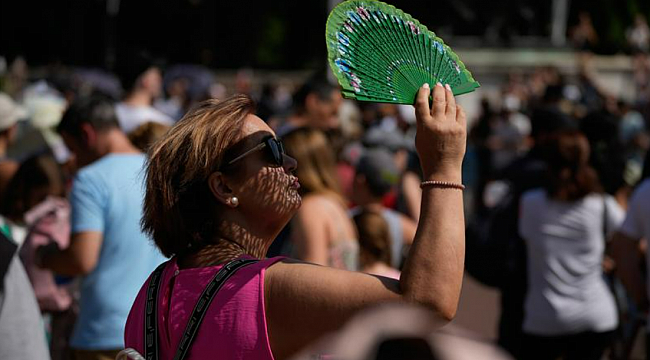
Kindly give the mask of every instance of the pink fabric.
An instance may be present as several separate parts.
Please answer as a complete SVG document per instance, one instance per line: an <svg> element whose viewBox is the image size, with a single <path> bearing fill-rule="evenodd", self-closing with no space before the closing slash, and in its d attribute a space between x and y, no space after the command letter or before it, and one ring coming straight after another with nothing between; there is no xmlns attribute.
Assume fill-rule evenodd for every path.
<svg viewBox="0 0 650 360"><path fill-rule="evenodd" d="M42 269L34 264L36 249L51 242L56 242L60 249L65 249L69 246L70 228L70 206L65 199L49 197L26 213L24 218L28 228L28 234L20 250L20 256L33 287L41 311L63 311L69 308L72 302L70 291L66 286L57 285L52 271Z"/></svg>
<svg viewBox="0 0 650 360"><path fill-rule="evenodd" d="M187 359L206 359L215 358L236 360L241 359L273 359L268 336L265 312L264 295L264 273L267 268L284 257L275 257L241 268L227 281L215 297L197 333L195 340L188 353ZM158 301L159 347L160 360L168 360L173 358L191 313L201 293L222 265L217 266L179 270L174 257L167 264L163 272ZM137 296L127 320L125 331L125 346L133 348L144 355L144 329L146 293L149 280L147 280Z"/></svg>

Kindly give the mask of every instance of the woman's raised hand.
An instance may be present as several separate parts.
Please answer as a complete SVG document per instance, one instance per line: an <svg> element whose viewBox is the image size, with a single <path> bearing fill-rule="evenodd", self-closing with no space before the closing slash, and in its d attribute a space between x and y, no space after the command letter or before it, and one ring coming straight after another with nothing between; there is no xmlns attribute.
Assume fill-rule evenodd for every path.
<svg viewBox="0 0 650 360"><path fill-rule="evenodd" d="M448 85L442 86L439 82L433 89L433 101L430 108L429 104L430 88L427 83L419 89L415 104L417 123L417 131L415 143L420 160L425 180L433 180L453 182L457 183L461 182L461 168L466 146L466 116L464 110L456 104L452 91Z"/></svg>

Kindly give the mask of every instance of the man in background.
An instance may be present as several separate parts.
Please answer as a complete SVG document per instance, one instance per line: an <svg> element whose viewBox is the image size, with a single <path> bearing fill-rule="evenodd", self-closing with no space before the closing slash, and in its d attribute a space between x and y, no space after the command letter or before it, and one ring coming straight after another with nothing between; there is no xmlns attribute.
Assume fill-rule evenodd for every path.
<svg viewBox="0 0 650 360"><path fill-rule="evenodd" d="M60 274L71 276L81 275L80 302L80 312L71 340L71 345L75 359L114 359L123 344L124 325L134 299L142 284L153 269L165 259L141 231L139 223L142 215L144 155L132 145L118 124L113 103L101 97L94 97L71 104L57 128L67 146L75 156L80 169L74 179L70 196L71 210L71 242L67 249L60 251L51 246L39 249L36 262Z"/></svg>

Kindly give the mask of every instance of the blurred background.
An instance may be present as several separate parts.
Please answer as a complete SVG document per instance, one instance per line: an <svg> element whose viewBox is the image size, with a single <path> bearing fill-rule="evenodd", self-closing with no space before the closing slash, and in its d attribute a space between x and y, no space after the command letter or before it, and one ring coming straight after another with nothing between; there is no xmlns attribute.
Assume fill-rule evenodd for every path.
<svg viewBox="0 0 650 360"><path fill-rule="evenodd" d="M71 0L45 5L36 2L3 0L0 4L0 91L8 96L23 113L17 132L0 158L20 164L34 155L49 151L70 180L76 168L70 153L53 129L69 103L98 92L117 102L128 103L135 84L142 83L142 74L154 67L158 72L148 100L157 113L163 113L165 126L179 120L188 109L201 100L246 92L258 102L258 114L280 133L291 123L313 126L326 134L335 152L340 193L351 209L367 200L354 198L355 174L363 172L369 178L386 171L393 172L396 180L385 184L380 203L407 219L405 228L415 227L419 216L419 163L413 147L414 121L413 107L352 102L322 91L338 90L329 69L324 36L328 12L340 2L335 0L284 0L259 2L191 0ZM469 140L464 172L468 245L467 274L456 325L471 331L477 337L500 345L516 357L523 358L509 336L508 326L521 330L526 283L525 249L518 233L518 201L524 192L542 184L530 180L541 174L528 167L545 135L562 128L576 129L590 141L590 161L605 192L613 197L624 212L637 185L647 176L650 121L650 3L646 0L501 0L456 0L452 1L392 0L390 4L412 15L451 46L482 86L476 91L458 98L468 114ZM617 292L621 324L617 330L617 350L607 350L611 358L644 358L645 310L630 298L622 284ZM138 132L124 129L143 150L162 132L145 127ZM273 254L292 254L288 228L272 249ZM387 152L396 163L389 170L379 167L381 157L367 151L378 147ZM401 255L408 247L408 230L404 230L404 248L393 254L392 268L399 271ZM490 237L496 231L515 243L497 244ZM368 153L371 165L359 169L359 160ZM305 101L313 93L318 93L320 103ZM13 219L13 226L27 228L25 221ZM357 222L359 236L364 234L361 222ZM494 222L495 216L513 221Z"/></svg>

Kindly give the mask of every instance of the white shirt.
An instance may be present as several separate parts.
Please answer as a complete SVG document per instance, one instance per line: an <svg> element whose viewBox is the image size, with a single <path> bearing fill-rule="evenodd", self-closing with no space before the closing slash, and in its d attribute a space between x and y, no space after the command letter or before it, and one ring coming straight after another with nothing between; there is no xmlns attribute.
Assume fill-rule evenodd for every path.
<svg viewBox="0 0 650 360"><path fill-rule="evenodd" d="M630 199L627 215L619 231L630 238L639 239L644 238L650 240L650 179L646 179L637 188ZM646 251L646 265L648 270L650 270L650 253ZM646 290L650 297L650 277L647 277ZM646 330L650 333L650 327Z"/></svg>
<svg viewBox="0 0 650 360"><path fill-rule="evenodd" d="M158 110L150 106L132 106L122 102L115 105L116 113L120 126L127 135L137 128L142 124L148 122L155 122L170 126L174 124L174 122L172 118Z"/></svg>
<svg viewBox="0 0 650 360"><path fill-rule="evenodd" d="M524 331L530 334L548 336L575 334L584 331L604 332L614 329L618 323L615 301L602 276L602 263L605 245L603 230L604 204L607 210L606 228L612 231L618 227L624 218L625 214L612 197L593 194L574 202L562 202L549 199L544 189L534 189L523 194L521 202L519 225L519 233L526 242L528 258L528 291L525 302Z"/></svg>

